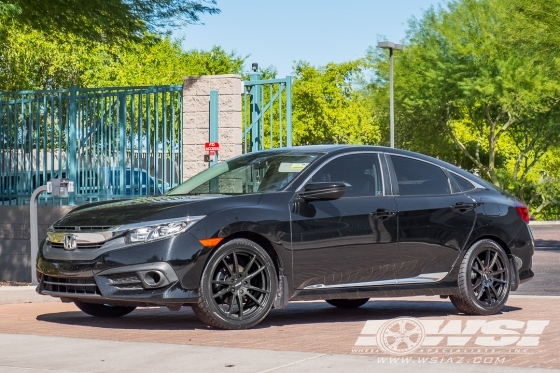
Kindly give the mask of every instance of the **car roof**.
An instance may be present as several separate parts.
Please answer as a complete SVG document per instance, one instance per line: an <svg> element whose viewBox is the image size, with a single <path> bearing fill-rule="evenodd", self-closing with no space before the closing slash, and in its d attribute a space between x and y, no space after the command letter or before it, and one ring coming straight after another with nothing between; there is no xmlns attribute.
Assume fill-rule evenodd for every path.
<svg viewBox="0 0 560 373"><path fill-rule="evenodd" d="M343 153L350 150L361 151L375 151L398 155L408 156L427 161L438 165L456 173L466 178L476 182L490 189L494 189L494 186L482 179L463 169L452 164L427 155L410 151L382 146L362 145L334 144L332 145L312 145L296 146L284 148L278 148L261 151L264 152L271 152L275 151L286 152L294 152L309 153L311 152L329 154L336 153Z"/></svg>

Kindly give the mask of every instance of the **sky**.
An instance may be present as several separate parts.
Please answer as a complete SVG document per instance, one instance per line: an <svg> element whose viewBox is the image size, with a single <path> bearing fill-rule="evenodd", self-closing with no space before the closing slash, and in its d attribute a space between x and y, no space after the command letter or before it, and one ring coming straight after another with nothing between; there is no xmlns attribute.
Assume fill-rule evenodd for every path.
<svg viewBox="0 0 560 373"><path fill-rule="evenodd" d="M420 18L425 10L447 0L217 0L217 5L222 13L217 15L202 15L201 20L205 25L190 25L174 32L175 37L184 38L183 45L185 49L197 49L208 50L214 45L219 45L229 52L234 51L243 57L250 55L246 62L245 70L249 70L252 62L257 62L261 68L273 66L277 69L278 77L291 75L294 61L306 61L315 66L323 66L329 62L344 62L364 57L368 47L377 45L377 41L388 40L397 43L404 39L408 28L408 20L413 17Z"/></svg>

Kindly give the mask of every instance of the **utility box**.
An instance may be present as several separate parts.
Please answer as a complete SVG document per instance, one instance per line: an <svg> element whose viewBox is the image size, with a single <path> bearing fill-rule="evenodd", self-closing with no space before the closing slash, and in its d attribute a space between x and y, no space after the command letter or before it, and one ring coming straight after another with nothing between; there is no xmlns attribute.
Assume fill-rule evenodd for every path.
<svg viewBox="0 0 560 373"><path fill-rule="evenodd" d="M52 196L63 197L68 197L69 193L74 193L74 183L68 179L63 178L61 179L53 179L47 183L47 193L52 194Z"/></svg>

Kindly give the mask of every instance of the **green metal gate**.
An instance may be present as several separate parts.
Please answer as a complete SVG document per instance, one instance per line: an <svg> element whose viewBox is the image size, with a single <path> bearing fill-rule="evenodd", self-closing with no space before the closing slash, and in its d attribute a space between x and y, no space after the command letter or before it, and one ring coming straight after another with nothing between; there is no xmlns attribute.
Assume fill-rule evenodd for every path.
<svg viewBox="0 0 560 373"><path fill-rule="evenodd" d="M53 178L67 177L75 182L76 194L68 199L48 199L49 204L77 204L112 198L162 194L182 181L182 85L164 86L84 89L73 86L69 89L36 91L0 92L0 204L27 204L34 189Z"/></svg>
<svg viewBox="0 0 560 373"><path fill-rule="evenodd" d="M242 136L244 153L266 149L292 146L292 97L291 92L292 80L290 76L283 79L277 79L261 80L261 74L255 73L250 75L250 80L244 82L243 105L243 132Z"/></svg>

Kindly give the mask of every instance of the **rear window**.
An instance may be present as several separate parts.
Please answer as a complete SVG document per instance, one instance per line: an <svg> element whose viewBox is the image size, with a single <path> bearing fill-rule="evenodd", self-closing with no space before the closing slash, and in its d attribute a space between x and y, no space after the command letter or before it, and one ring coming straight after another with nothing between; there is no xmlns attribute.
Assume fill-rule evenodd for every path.
<svg viewBox="0 0 560 373"><path fill-rule="evenodd" d="M451 193L450 186L447 177L441 168L437 166L418 160L410 158L392 155L391 158L396 175L399 191L399 195L403 196L422 195L443 195Z"/></svg>
<svg viewBox="0 0 560 373"><path fill-rule="evenodd" d="M451 177L459 186L463 192L469 191L473 189L475 189L475 187L471 182L464 178L458 175L451 172L449 172L449 173Z"/></svg>

